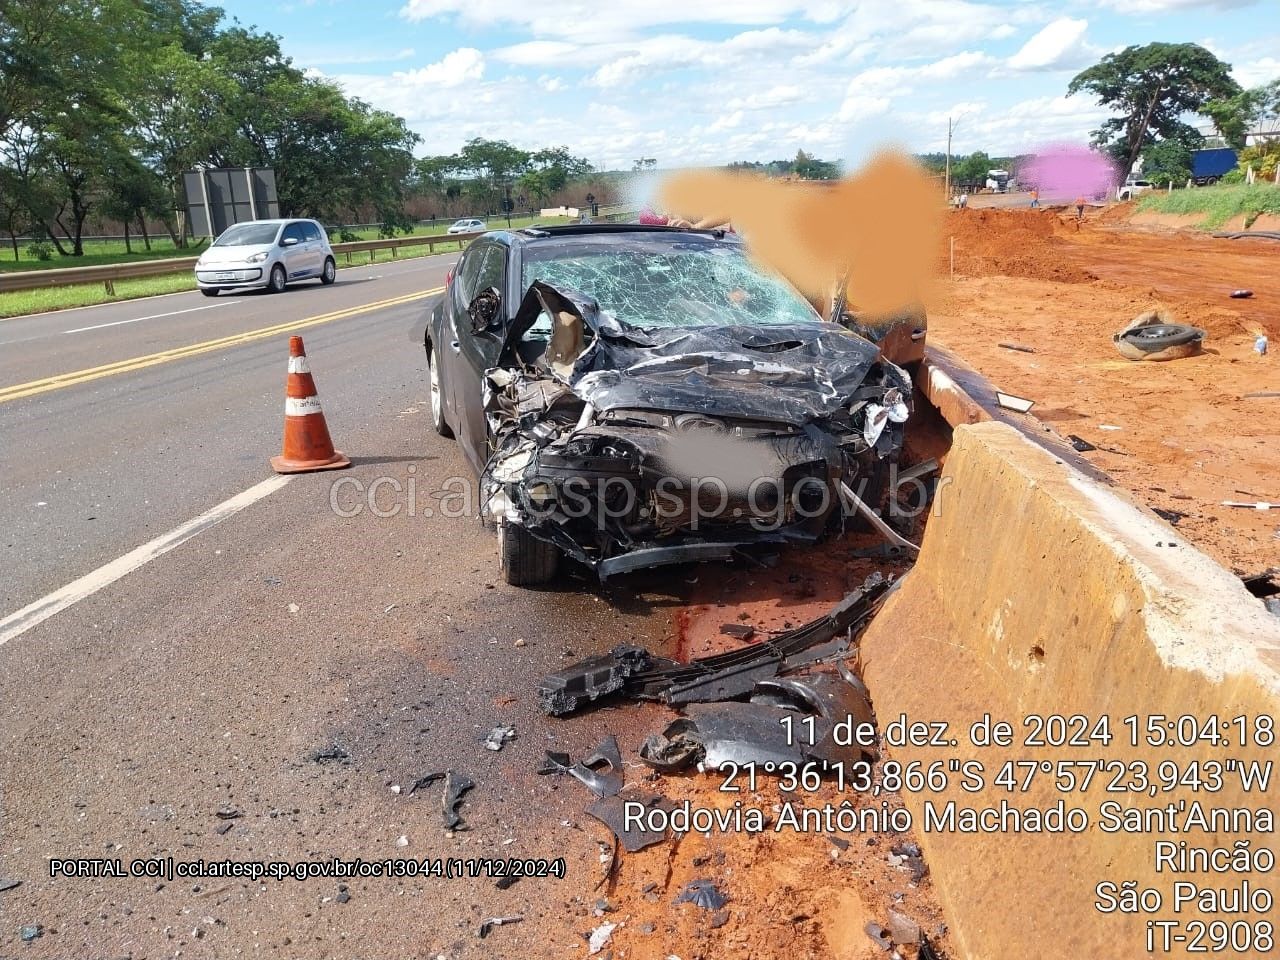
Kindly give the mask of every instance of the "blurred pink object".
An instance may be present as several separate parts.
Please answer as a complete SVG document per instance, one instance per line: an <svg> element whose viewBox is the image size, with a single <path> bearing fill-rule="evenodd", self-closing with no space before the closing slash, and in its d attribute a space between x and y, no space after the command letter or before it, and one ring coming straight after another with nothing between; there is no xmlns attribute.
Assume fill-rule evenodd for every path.
<svg viewBox="0 0 1280 960"><path fill-rule="evenodd" d="M665 226L669 224L669 217L657 214L651 210L645 209L639 214L638 223L642 225L656 225Z"/></svg>
<svg viewBox="0 0 1280 960"><path fill-rule="evenodd" d="M1042 201L1069 201L1079 197L1103 199L1121 179L1117 170L1109 158L1086 147L1067 144L1050 145L1037 153L1018 170L1018 180L1025 187L1039 188Z"/></svg>

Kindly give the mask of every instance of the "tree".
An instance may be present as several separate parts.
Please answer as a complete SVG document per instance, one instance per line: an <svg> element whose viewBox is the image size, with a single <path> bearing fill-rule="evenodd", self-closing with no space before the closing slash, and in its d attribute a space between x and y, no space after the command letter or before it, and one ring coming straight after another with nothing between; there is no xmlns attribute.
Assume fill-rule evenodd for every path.
<svg viewBox="0 0 1280 960"><path fill-rule="evenodd" d="M1132 47L1104 56L1100 62L1075 76L1068 86L1068 95L1085 90L1120 114L1103 122L1093 135L1094 142L1130 170L1144 147L1160 139L1186 142L1199 137L1181 118L1184 114L1203 110L1208 103L1237 96L1241 89L1229 74L1230 66L1197 44L1154 43Z"/></svg>
<svg viewBox="0 0 1280 960"><path fill-rule="evenodd" d="M1157 141L1143 152L1143 177L1158 186L1165 186L1171 183L1179 184L1184 183L1190 178L1192 162L1191 151L1185 142L1175 139Z"/></svg>
<svg viewBox="0 0 1280 960"><path fill-rule="evenodd" d="M958 161L953 170L953 179L958 183L965 183L976 182L985 184L989 170L995 166L988 154L982 151L976 151L967 157Z"/></svg>

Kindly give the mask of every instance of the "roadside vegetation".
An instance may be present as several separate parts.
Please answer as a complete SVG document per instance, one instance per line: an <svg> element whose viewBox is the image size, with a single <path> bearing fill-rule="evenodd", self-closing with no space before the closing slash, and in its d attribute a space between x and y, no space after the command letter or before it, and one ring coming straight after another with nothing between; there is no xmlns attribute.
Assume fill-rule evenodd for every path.
<svg viewBox="0 0 1280 960"><path fill-rule="evenodd" d="M1221 185L1178 190L1169 193L1148 193L1138 199L1138 210L1145 212L1182 215L1200 215L1204 218L1199 225L1202 229L1217 230L1237 216L1243 215L1246 230L1263 213L1280 215L1280 186L1272 184L1236 185Z"/></svg>

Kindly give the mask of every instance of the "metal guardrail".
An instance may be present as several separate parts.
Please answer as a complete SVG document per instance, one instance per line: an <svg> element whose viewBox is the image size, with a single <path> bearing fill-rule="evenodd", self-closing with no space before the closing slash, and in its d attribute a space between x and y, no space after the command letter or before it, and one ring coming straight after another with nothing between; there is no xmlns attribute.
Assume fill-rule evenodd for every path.
<svg viewBox="0 0 1280 960"><path fill-rule="evenodd" d="M114 281L193 271L198 257L183 257L141 261L119 264L9 272L0 272L0 293L102 282L108 294L115 295ZM461 234L445 234L356 241L331 245L335 255L345 256L347 264L353 263L352 254L369 252L371 263L377 250L390 250L394 259L400 248L426 246L432 251L439 245L457 243L459 249L483 232ZM615 222L634 215L630 212L620 212L598 218L598 222Z"/></svg>

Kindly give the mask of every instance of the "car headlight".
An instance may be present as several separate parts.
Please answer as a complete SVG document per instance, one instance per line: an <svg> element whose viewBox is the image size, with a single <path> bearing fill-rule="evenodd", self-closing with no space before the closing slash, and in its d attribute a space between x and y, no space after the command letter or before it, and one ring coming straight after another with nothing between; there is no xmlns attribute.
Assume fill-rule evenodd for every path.
<svg viewBox="0 0 1280 960"><path fill-rule="evenodd" d="M265 261L270 254L266 252L261 252L256 254L246 257L245 262L250 263L260 263Z"/></svg>

